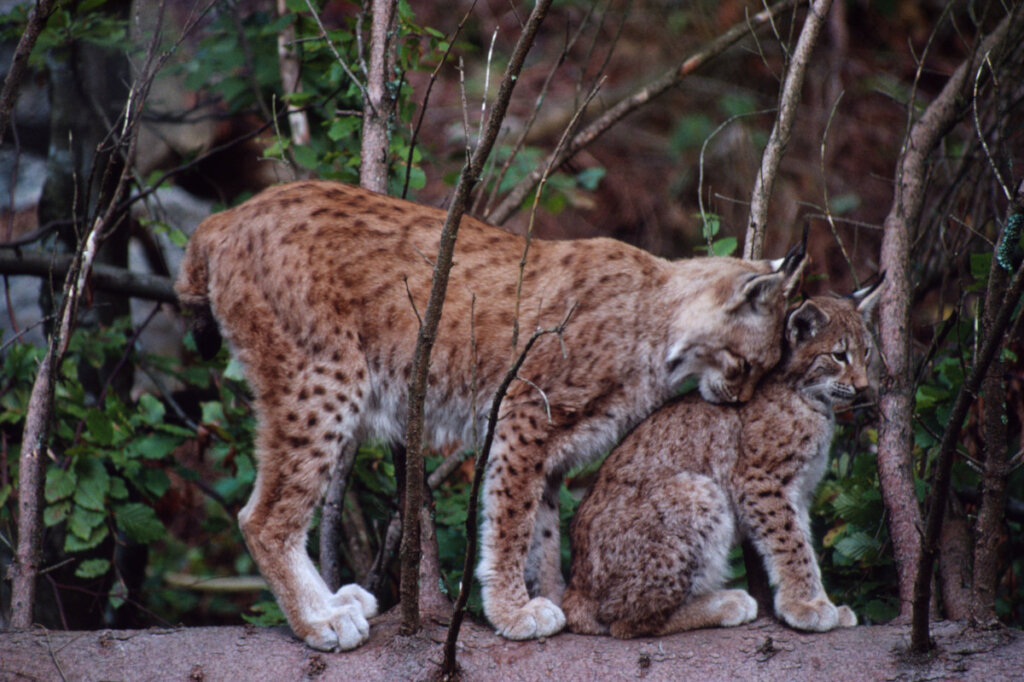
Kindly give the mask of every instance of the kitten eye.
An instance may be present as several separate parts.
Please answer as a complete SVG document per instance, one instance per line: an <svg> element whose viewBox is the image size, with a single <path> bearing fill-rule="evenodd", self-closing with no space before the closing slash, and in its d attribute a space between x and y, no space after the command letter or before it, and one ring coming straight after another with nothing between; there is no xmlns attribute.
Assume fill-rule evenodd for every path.
<svg viewBox="0 0 1024 682"><path fill-rule="evenodd" d="M841 364L846 364L848 361L848 356L846 351L841 351L837 352L833 352L831 355L833 359L837 362Z"/></svg>

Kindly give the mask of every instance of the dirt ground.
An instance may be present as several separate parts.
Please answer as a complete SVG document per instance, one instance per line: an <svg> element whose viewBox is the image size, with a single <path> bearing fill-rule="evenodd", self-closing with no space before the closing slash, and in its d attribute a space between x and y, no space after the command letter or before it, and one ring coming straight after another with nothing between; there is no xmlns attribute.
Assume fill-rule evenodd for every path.
<svg viewBox="0 0 1024 682"><path fill-rule="evenodd" d="M977 630L959 622L934 623L932 635L938 647L930 656L911 657L906 652L910 629L900 625L865 626L822 634L800 634L765 618L745 627L703 630L666 637L629 640L563 634L545 641L514 642L501 639L484 626L468 622L463 628L458 654L463 680L607 680L643 678L653 680L896 680L964 679L993 681L1024 679L1024 634L1013 629ZM0 678L7 680L414 680L435 678L439 670L445 626L429 622L418 637L399 637L397 614L389 613L375 620L370 641L353 652L330 654L310 650L290 635L286 628L222 627L74 632L38 630L0 633Z"/></svg>

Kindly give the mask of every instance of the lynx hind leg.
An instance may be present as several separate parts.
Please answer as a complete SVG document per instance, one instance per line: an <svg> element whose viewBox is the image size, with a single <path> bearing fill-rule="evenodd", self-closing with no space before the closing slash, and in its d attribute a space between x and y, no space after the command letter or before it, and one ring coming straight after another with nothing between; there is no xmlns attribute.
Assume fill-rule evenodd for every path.
<svg viewBox="0 0 1024 682"><path fill-rule="evenodd" d="M745 590L736 589L717 591L696 596L671 614L666 622L653 634L666 635L681 631L711 627L732 627L751 622L757 618L757 602Z"/></svg>
<svg viewBox="0 0 1024 682"><path fill-rule="evenodd" d="M548 598L541 596L530 599L525 580L527 558L545 486L543 441L542 434L528 424L528 408L519 407L514 409L500 426L495 444L495 453L485 478L483 497L483 519L481 531L481 556L476 573L481 583L484 614L500 635L517 640L545 637L557 633L564 627L565 618L560 608ZM543 423L544 417L542 412L529 422Z"/></svg>
<svg viewBox="0 0 1024 682"><path fill-rule="evenodd" d="M344 446L352 444L343 434L350 433L355 412L350 401L343 403L335 393L330 399L323 384L303 384L297 391L298 400L261 400L257 447L258 473L252 495L239 515L240 525L250 551L296 635L311 647L322 650L351 649L365 641L369 633L368 618L376 614L377 606L374 596L356 585L345 586L332 595L305 550L309 523Z"/></svg>
<svg viewBox="0 0 1024 682"><path fill-rule="evenodd" d="M647 518L661 519L660 537L651 534L652 543L643 565L633 567L637 590L619 590L619 605L606 604L601 615L610 625L610 634L620 638L664 634L706 627L727 627L749 622L757 616L756 601L743 590L722 590L728 570L728 554L734 537L734 521L727 495L711 478L690 472L681 472L650 491ZM613 615L617 610L623 617Z"/></svg>
<svg viewBox="0 0 1024 682"><path fill-rule="evenodd" d="M532 534L525 575L528 592L531 597L542 596L559 605L566 587L561 568L561 545L558 495L562 480L562 476L549 476L546 482L544 492Z"/></svg>
<svg viewBox="0 0 1024 682"><path fill-rule="evenodd" d="M567 628L574 633L596 635L604 635L609 633L608 625L599 621L597 615L599 602L580 591L571 587L565 591L561 607L565 615Z"/></svg>

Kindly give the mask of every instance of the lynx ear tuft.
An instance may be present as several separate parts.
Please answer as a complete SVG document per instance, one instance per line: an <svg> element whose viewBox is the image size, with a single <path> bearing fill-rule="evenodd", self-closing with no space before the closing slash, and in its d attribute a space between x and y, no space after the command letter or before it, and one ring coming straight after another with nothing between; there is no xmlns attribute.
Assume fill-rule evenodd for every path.
<svg viewBox="0 0 1024 682"><path fill-rule="evenodd" d="M829 316L809 299L791 312L787 320L786 329L786 337L791 347L799 345L815 337L829 322Z"/></svg>
<svg viewBox="0 0 1024 682"><path fill-rule="evenodd" d="M849 296L855 303L858 311L865 321L870 321L877 304L880 299L883 288L881 286L884 282L886 273L883 271L879 276L877 282L853 292Z"/></svg>
<svg viewBox="0 0 1024 682"><path fill-rule="evenodd" d="M803 270L807 261L806 255L807 251L808 228L805 224L802 234L801 241L793 246L787 254L775 268L776 272L784 274L785 278L783 285L783 295L788 298L799 284ZM776 261L771 262L774 266Z"/></svg>

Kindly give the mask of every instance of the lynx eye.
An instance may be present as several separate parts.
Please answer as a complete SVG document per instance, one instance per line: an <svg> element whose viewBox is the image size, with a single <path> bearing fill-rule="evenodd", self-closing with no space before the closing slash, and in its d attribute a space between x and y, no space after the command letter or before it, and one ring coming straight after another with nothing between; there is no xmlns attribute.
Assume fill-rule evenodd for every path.
<svg viewBox="0 0 1024 682"><path fill-rule="evenodd" d="M837 362L841 364L846 364L848 361L848 355L846 351L838 351L831 354L832 358Z"/></svg>

